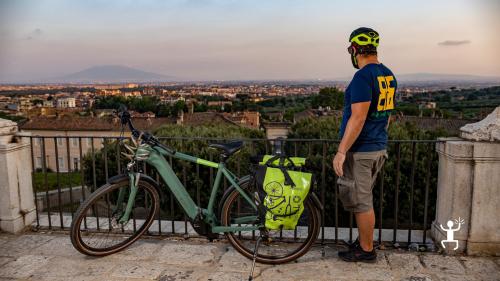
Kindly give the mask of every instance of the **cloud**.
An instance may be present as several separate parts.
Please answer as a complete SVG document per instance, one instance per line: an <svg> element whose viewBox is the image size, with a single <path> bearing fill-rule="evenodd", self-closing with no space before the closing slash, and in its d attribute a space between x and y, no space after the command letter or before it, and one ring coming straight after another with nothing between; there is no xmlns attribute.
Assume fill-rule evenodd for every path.
<svg viewBox="0 0 500 281"><path fill-rule="evenodd" d="M445 40L447 41L439 42L438 45L443 46L457 46L470 44L472 42L469 40Z"/></svg>
<svg viewBox="0 0 500 281"><path fill-rule="evenodd" d="M31 40L41 36L43 32L40 28L37 28L35 29L29 33L25 39L27 40Z"/></svg>

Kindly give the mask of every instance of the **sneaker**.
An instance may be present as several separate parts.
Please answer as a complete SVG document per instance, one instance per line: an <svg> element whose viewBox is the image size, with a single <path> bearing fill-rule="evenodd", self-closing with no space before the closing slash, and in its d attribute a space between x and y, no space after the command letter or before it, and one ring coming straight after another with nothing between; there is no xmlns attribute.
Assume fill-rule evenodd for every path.
<svg viewBox="0 0 500 281"><path fill-rule="evenodd" d="M348 244L349 249L353 249L359 246L360 245L359 241L359 237L357 237L355 241L351 243Z"/></svg>
<svg viewBox="0 0 500 281"><path fill-rule="evenodd" d="M377 255L375 249L369 252L363 250L359 244L356 246L354 246L347 251L339 252L338 254L341 259L347 262L360 262L375 263L376 261Z"/></svg>

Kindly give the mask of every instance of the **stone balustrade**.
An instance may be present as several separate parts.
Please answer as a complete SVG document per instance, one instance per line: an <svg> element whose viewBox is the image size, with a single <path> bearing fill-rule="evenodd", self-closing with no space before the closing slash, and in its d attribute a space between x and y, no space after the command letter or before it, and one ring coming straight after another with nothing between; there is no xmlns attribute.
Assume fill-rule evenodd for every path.
<svg viewBox="0 0 500 281"><path fill-rule="evenodd" d="M461 225L460 230L453 232L454 239L458 240L458 248L455 252L451 243L445 243L447 253L466 253L472 255L479 254L500 255L500 224L498 206L500 202L500 107L497 107L490 115L480 122L469 124L461 128L461 138L446 138L437 144L436 150L439 154L438 186L437 193L436 216L431 228L432 236L437 243L447 239L447 232L441 228L448 229L447 222L452 220L453 228L457 227L454 219L462 218L466 224Z"/></svg>
<svg viewBox="0 0 500 281"><path fill-rule="evenodd" d="M22 134L18 132L16 123L8 120L0 119L0 230L14 233L22 231L25 227L31 225L35 219L36 213L32 186L30 144L27 138L21 138Z"/></svg>

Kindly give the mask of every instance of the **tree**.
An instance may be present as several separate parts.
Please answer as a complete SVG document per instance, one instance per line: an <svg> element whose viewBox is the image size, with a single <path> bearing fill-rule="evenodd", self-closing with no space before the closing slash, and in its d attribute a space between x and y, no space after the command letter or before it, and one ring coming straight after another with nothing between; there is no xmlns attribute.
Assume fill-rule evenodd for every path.
<svg viewBox="0 0 500 281"><path fill-rule="evenodd" d="M320 90L319 94L312 97L311 104L313 108L325 107L329 107L332 109L342 109L344 102L344 93L333 87L327 87Z"/></svg>

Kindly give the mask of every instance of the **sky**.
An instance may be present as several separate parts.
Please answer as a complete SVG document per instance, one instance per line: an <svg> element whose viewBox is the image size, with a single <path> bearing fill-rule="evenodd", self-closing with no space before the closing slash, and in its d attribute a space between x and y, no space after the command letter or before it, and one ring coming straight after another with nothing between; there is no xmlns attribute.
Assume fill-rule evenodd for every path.
<svg viewBox="0 0 500 281"><path fill-rule="evenodd" d="M372 27L380 33L379 59L396 73L437 73L500 76L499 56L500 36L500 0L407 0L403 1L373 0L342 1L326 0L145 0L110 0L106 1L88 0L61 1L57 0L0 0L0 81L9 82L40 80L66 75L97 65L121 65L189 80L331 79L349 77L355 72L346 49L350 32L361 26Z"/></svg>

